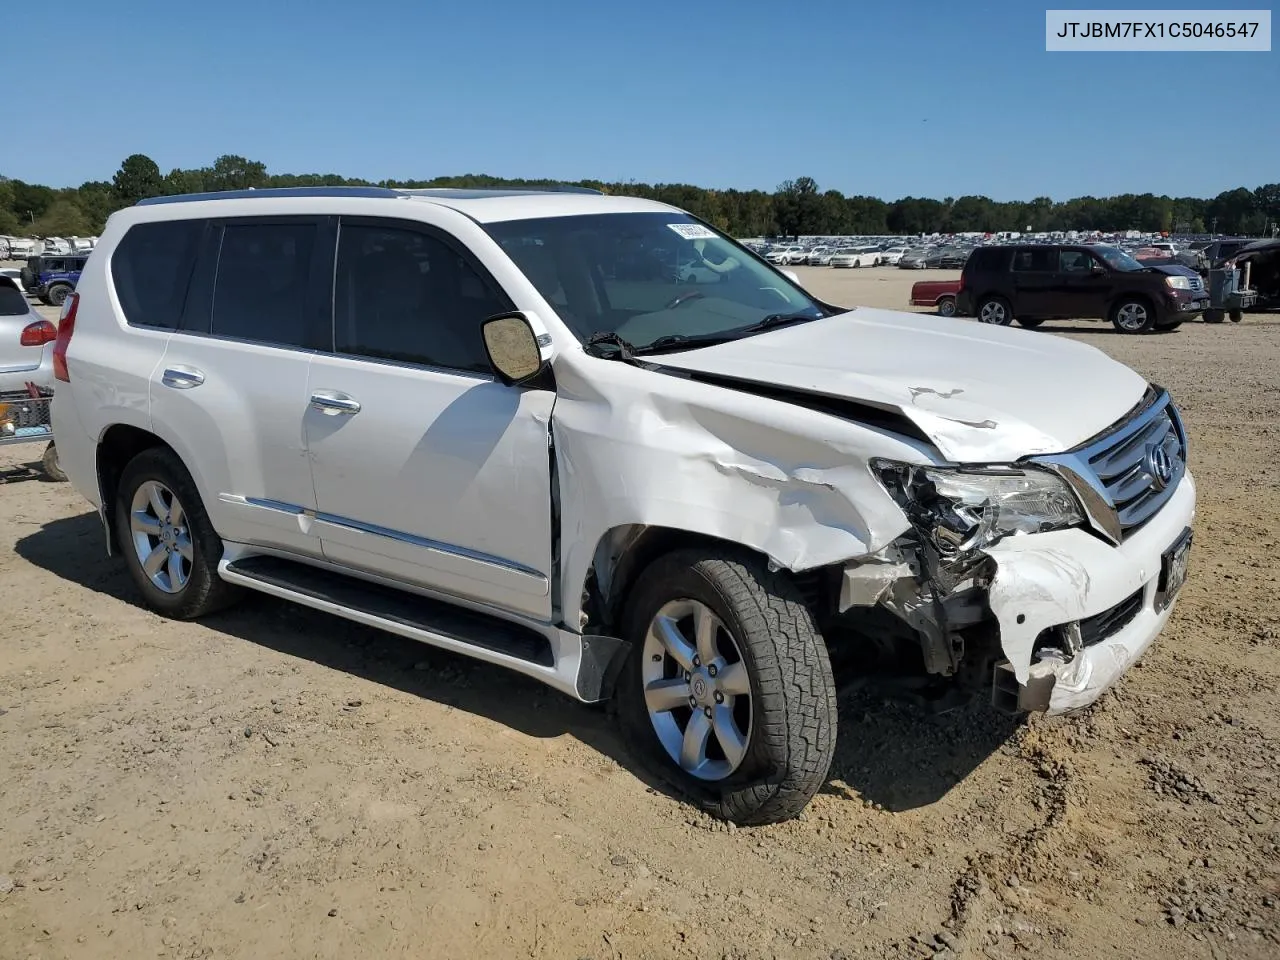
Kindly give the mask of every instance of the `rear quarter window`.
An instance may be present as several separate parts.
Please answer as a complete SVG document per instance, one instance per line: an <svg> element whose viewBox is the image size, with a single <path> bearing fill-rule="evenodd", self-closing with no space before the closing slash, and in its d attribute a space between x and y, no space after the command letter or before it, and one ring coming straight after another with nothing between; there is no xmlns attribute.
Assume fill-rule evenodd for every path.
<svg viewBox="0 0 1280 960"><path fill-rule="evenodd" d="M131 325L175 330L179 324L187 289L194 265L197 246L205 225L204 220L181 220L136 224L128 230L112 254L111 263L112 280L126 320Z"/></svg>
<svg viewBox="0 0 1280 960"><path fill-rule="evenodd" d="M25 297L9 279L0 279L0 316L25 316L28 312L28 305Z"/></svg>
<svg viewBox="0 0 1280 960"><path fill-rule="evenodd" d="M978 247L970 254L966 265L971 270L978 270L986 272L993 272L1005 269L1009 255L1009 249L992 247L986 248Z"/></svg>

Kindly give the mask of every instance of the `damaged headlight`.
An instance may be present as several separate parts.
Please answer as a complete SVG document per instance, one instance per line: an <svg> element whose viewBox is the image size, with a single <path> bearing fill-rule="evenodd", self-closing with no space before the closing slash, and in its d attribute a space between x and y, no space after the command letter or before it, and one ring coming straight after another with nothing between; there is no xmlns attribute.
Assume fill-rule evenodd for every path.
<svg viewBox="0 0 1280 960"><path fill-rule="evenodd" d="M978 549L1008 535L1046 532L1080 525L1084 519L1081 509L1065 482L1055 475L1044 470L1001 467L957 469L921 466L877 459L872 466L881 483L904 510L914 527L944 556Z"/></svg>

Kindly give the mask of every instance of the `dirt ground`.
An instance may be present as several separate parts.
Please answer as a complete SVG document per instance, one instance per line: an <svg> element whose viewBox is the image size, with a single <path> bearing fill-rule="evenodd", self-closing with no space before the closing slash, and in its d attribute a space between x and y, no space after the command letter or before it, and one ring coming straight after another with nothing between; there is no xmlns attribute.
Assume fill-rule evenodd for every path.
<svg viewBox="0 0 1280 960"><path fill-rule="evenodd" d="M906 694L843 678L839 745L831 782L799 820L766 829L736 829L708 820L638 777L607 716L503 671L263 597L200 624L168 622L141 609L120 562L105 559L97 518L67 485L44 482L26 469L40 446L0 449L0 958L696 957L1269 958L1280 957L1280 564L1280 314L1215 327L1193 322L1168 335L1123 338L1101 323L1048 323L1041 332L1090 342L1173 390L1187 419L1201 500L1191 575L1168 631L1119 687L1079 718L1017 724L978 705L936 715ZM903 307L914 271L801 269L813 291L839 303Z"/></svg>

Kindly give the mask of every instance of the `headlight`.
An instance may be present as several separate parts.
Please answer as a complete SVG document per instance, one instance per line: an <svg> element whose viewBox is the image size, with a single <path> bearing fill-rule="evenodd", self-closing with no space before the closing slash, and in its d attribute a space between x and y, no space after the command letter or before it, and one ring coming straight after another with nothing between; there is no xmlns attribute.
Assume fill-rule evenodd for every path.
<svg viewBox="0 0 1280 960"><path fill-rule="evenodd" d="M1173 289L1184 290L1190 290L1190 285L1189 278L1184 276L1173 275L1166 277L1166 285Z"/></svg>
<svg viewBox="0 0 1280 960"><path fill-rule="evenodd" d="M1085 520L1077 501L1063 480L1046 470L1001 467L958 469L920 466L878 459L872 465L880 482L904 510L914 527L945 556L981 548L1009 535L1045 532L1077 526Z"/></svg>

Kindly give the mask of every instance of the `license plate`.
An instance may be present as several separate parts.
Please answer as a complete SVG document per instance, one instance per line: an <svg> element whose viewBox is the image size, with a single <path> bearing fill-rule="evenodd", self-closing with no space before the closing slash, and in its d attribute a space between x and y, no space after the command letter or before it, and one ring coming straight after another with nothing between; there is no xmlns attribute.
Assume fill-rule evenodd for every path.
<svg viewBox="0 0 1280 960"><path fill-rule="evenodd" d="M1162 610L1171 604L1186 581L1187 576L1189 555L1192 543L1192 531L1188 528L1162 556L1160 576L1157 587L1156 608Z"/></svg>

